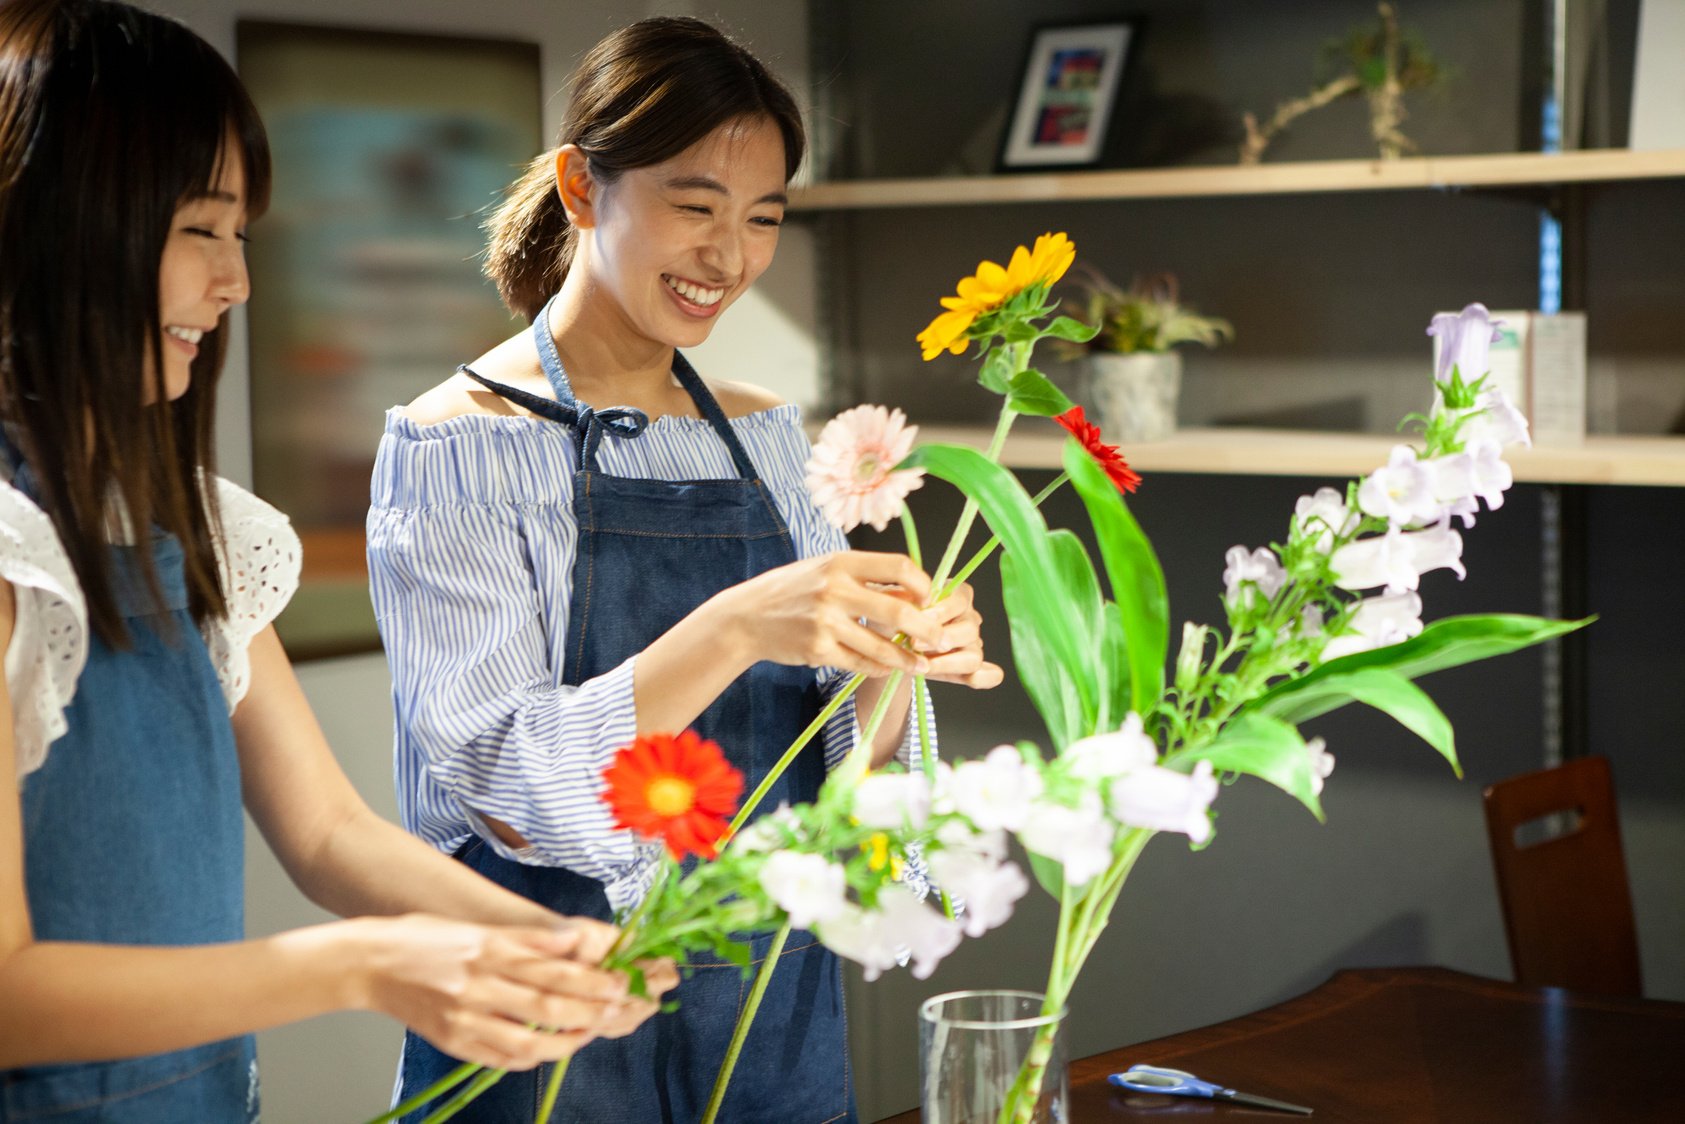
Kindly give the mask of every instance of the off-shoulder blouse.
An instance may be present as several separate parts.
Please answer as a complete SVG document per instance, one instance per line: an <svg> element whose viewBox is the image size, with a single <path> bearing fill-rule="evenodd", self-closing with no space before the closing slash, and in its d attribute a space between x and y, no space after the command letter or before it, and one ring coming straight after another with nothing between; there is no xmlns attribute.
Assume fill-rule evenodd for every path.
<svg viewBox="0 0 1685 1124"><path fill-rule="evenodd" d="M373 476L367 543L373 600L393 679L396 716L395 765L400 816L405 827L448 852L477 834L504 857L527 864L568 868L602 882L612 906L623 909L642 899L658 852L616 829L600 796L602 768L635 732L634 656L608 672L572 687L561 681L578 532L572 501L578 450L571 427L525 416L464 415L424 427L395 409L388 413ZM746 415L731 422L789 528L799 558L847 550L846 538L816 508L803 481L809 446L797 407L787 405ZM603 436L598 467L610 475L672 481L736 477L726 448L704 419L672 415L655 419L639 437ZM840 706L823 733L827 766L838 764L856 742L858 731L852 699ZM530 846L509 848L484 824L483 815L509 823ZM833 668L816 673L827 698L848 679ZM916 766L914 722L898 756Z"/></svg>
<svg viewBox="0 0 1685 1124"><path fill-rule="evenodd" d="M4 671L11 703L18 776L26 775L42 766L52 743L67 731L65 715L87 659L90 634L84 595L50 518L25 494L0 477L0 576L12 585L15 608L13 633L4 655ZM217 545L229 616L207 622L202 631L231 715L249 686L249 642L279 614L298 587L300 560L299 540L285 514L235 484L219 477L216 482L223 534Z"/></svg>

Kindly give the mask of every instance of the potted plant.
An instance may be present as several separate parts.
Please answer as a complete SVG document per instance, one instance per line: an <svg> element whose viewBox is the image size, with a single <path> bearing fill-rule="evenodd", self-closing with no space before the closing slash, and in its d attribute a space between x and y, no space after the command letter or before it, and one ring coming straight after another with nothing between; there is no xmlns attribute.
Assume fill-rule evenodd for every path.
<svg viewBox="0 0 1685 1124"><path fill-rule="evenodd" d="M1087 358L1088 401L1102 430L1126 443L1164 439L1174 431L1182 368L1176 345L1192 342L1212 347L1235 335L1228 321L1200 315L1180 301L1176 278L1168 273L1135 280L1126 291L1097 271L1089 270L1074 283L1082 293L1079 317L1100 330L1087 344L1066 343L1063 353Z"/></svg>

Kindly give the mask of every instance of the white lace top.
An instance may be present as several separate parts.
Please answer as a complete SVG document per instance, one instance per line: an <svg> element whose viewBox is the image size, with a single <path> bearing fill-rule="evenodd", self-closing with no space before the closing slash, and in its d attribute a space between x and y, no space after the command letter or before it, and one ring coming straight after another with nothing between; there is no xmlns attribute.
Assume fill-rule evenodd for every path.
<svg viewBox="0 0 1685 1124"><path fill-rule="evenodd" d="M12 584L16 624L4 657L4 672L12 707L18 774L25 775L43 765L50 744L68 730L64 716L87 658L89 631L85 602L68 557L48 516L24 494L0 478L0 578ZM218 554L230 613L226 619L207 623L204 637L231 714L249 686L249 641L278 615L298 587L301 551L298 538L285 514L230 481L216 479L224 533Z"/></svg>

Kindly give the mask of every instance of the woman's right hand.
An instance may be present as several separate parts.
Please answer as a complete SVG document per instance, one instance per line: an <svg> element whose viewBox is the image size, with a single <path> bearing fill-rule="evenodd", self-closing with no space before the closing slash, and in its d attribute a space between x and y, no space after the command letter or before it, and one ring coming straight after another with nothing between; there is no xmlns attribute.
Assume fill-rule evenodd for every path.
<svg viewBox="0 0 1685 1124"><path fill-rule="evenodd" d="M665 962L647 966L649 1000L629 996L625 975L594 966L607 947L597 936L612 927L582 922L559 930L478 925L419 913L395 917L372 917L343 922L361 968L360 1006L393 1016L449 1055L493 1068L517 1071L570 1056L596 1037L618 1037L630 1032L658 1008L653 997L677 983L677 973Z"/></svg>
<svg viewBox="0 0 1685 1124"><path fill-rule="evenodd" d="M792 666L833 667L878 678L896 670L922 675L930 664L922 654L897 646L887 638L900 632L931 651L943 649L943 625L934 612L922 609L931 592L931 580L907 555L861 551L845 551L799 561L771 569L718 595L715 602L728 613L728 632L737 638L754 661L763 659Z"/></svg>

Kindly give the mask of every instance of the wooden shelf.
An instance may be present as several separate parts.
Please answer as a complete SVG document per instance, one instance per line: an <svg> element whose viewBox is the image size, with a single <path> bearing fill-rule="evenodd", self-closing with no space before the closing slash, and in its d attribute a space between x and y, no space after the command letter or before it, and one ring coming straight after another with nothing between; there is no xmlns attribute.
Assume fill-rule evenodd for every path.
<svg viewBox="0 0 1685 1124"><path fill-rule="evenodd" d="M1135 199L1157 199L1392 190L1510 187L1685 177L1685 149L1645 151L1610 149L1552 153L1524 153L1339 161L982 176L823 183L793 190L791 207L797 211Z"/></svg>
<svg viewBox="0 0 1685 1124"><path fill-rule="evenodd" d="M1391 448L1404 438L1380 435L1229 428L1184 429L1165 441L1132 445L1122 449L1132 467L1144 472L1327 477L1330 484L1367 474L1386 462ZM1507 455L1519 482L1685 487L1685 437L1645 436L1592 436L1579 445L1512 449ZM1054 469L1060 467L1065 434L1050 422L1021 417L1008 440L1002 459L1013 468ZM986 449L990 435L988 428L922 425L917 438L922 442L956 443Z"/></svg>

